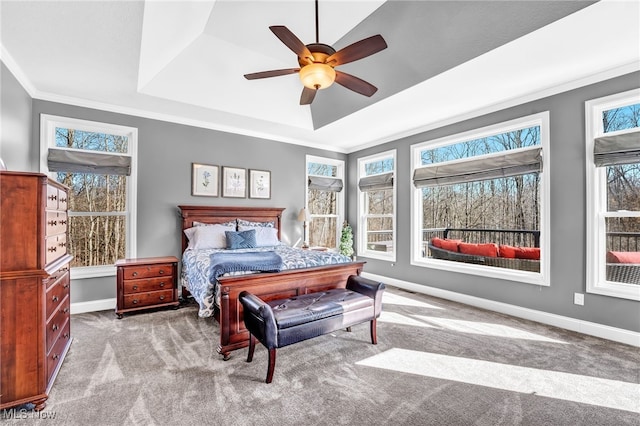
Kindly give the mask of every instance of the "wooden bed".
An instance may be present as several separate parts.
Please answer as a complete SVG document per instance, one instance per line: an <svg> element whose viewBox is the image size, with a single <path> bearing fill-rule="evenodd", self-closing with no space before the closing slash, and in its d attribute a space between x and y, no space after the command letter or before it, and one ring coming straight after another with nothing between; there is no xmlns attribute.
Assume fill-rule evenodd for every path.
<svg viewBox="0 0 640 426"><path fill-rule="evenodd" d="M244 326L242 307L238 299L240 292L249 291L266 301L315 292L333 288L344 288L349 275L360 275L365 262L352 262L309 268L287 270L276 273L264 273L225 277L220 278L220 306L216 306L214 315L220 326L220 342L217 350L227 361L231 351L248 346L248 332ZM183 253L187 246L187 240L183 230L192 227L194 222L211 224L222 223L238 219L242 219L255 222L274 222L278 230L278 238L281 239L281 220L283 208L257 207L190 206L189 206L179 206L182 219L181 235ZM189 296L188 291L182 287L183 298Z"/></svg>

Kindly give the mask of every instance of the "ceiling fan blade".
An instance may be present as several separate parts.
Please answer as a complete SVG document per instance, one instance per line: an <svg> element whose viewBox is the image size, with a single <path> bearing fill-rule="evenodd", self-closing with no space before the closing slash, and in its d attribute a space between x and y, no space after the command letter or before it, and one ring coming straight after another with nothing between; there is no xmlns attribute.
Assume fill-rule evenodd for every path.
<svg viewBox="0 0 640 426"><path fill-rule="evenodd" d="M284 75L293 74L299 72L300 68L293 68L289 69L284 69L267 71L245 74L244 77L249 80L265 78L274 77Z"/></svg>
<svg viewBox="0 0 640 426"><path fill-rule="evenodd" d="M270 30L290 49L298 56L304 58L310 58L311 61L313 61L313 57L311 53L304 43L291 32L287 27L283 26L269 26Z"/></svg>
<svg viewBox="0 0 640 426"><path fill-rule="evenodd" d="M385 49L387 45L384 39L381 35L375 35L368 38L361 40L342 49L327 58L326 63L335 62L331 65L336 66L355 61L366 57Z"/></svg>
<svg viewBox="0 0 640 426"><path fill-rule="evenodd" d="M336 70L336 75L335 82L343 86L348 89L368 97L372 96L377 90L377 88L369 83L359 78L349 74Z"/></svg>
<svg viewBox="0 0 640 426"><path fill-rule="evenodd" d="M306 87L306 85L303 89L300 100L300 105L310 105L313 101L317 92L317 89L312 89Z"/></svg>

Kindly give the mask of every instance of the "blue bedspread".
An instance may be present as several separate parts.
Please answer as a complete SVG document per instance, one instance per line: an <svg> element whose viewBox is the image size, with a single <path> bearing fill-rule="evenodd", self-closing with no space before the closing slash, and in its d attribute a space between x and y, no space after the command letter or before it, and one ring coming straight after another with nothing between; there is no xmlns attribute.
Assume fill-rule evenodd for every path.
<svg viewBox="0 0 640 426"><path fill-rule="evenodd" d="M185 250L182 257L181 283L192 295L199 305L199 317L212 317L216 305L219 305L220 291L217 278L223 275L237 275L251 273L259 273L260 269L246 268L238 265L236 271L222 271L214 272L215 265L212 261L213 254L225 254L225 256L215 258L237 263L238 259L234 260L233 256L249 253L269 253L280 256L282 263L281 270L315 267L317 266L351 262L350 258L339 253L330 251L322 252L289 247L284 245L257 248L233 250L219 249L194 250L190 249Z"/></svg>
<svg viewBox="0 0 640 426"><path fill-rule="evenodd" d="M281 256L272 251L266 251L262 252L225 253L213 253L210 258L212 266L211 271L211 281L216 280L221 276L226 273L244 271L277 272L282 270L283 264Z"/></svg>

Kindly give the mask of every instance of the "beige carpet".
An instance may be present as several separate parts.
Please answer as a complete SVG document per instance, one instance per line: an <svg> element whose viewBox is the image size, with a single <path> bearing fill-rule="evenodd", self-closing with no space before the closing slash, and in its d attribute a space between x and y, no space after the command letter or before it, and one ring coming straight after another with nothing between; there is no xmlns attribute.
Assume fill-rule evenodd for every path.
<svg viewBox="0 0 640 426"><path fill-rule="evenodd" d="M45 408L41 413L22 410L0 412L5 424L93 425L359 425L640 425L640 349L438 299L389 288L385 294L383 312L378 329L379 345L370 345L368 325L355 326L352 333L342 331L279 349L273 384L264 384L268 353L258 345L253 363L245 363L246 350L235 351L226 363L215 351L218 340L217 322L197 317L196 307L190 303L177 310L164 310L126 316L118 321L112 311L72 315L73 343Z"/></svg>

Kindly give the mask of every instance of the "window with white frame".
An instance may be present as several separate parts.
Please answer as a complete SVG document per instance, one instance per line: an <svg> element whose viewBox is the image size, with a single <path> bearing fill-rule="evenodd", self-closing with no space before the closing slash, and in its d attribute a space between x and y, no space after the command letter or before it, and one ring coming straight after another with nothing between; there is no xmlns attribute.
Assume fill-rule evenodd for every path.
<svg viewBox="0 0 640 426"><path fill-rule="evenodd" d="M344 161L307 155L306 160L307 177L306 206L309 218L308 235L305 236L305 242L312 247L326 247L332 249L337 248L342 224L344 220L344 193L343 189L344 171Z"/></svg>
<svg viewBox="0 0 640 426"><path fill-rule="evenodd" d="M411 147L413 170L412 224L412 264L541 285L548 285L549 242L549 200L548 153L549 112L541 113L415 145Z"/></svg>
<svg viewBox="0 0 640 426"><path fill-rule="evenodd" d="M72 279L115 275L114 263L118 258L135 257L136 191L136 171L137 129L128 127L42 114L41 119L41 171L69 188L69 251L73 258L71 265Z"/></svg>
<svg viewBox="0 0 640 426"><path fill-rule="evenodd" d="M358 159L359 221L358 225L359 233L357 249L358 255L386 260L396 261L396 223L395 191L396 149L385 152Z"/></svg>
<svg viewBox="0 0 640 426"><path fill-rule="evenodd" d="M640 301L640 89L586 102L587 213L587 292Z"/></svg>

